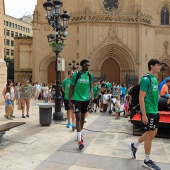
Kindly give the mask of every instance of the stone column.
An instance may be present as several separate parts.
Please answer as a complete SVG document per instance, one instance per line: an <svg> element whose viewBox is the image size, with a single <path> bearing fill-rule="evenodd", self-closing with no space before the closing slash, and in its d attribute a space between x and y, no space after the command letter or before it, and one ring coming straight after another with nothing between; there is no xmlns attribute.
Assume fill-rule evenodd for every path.
<svg viewBox="0 0 170 170"><path fill-rule="evenodd" d="M3 0L1 1L0 2L0 45L1 43L0 50L0 105L3 104L4 104L4 97L2 96L2 92L6 85L7 81L7 69L6 64L4 60L4 0Z"/></svg>

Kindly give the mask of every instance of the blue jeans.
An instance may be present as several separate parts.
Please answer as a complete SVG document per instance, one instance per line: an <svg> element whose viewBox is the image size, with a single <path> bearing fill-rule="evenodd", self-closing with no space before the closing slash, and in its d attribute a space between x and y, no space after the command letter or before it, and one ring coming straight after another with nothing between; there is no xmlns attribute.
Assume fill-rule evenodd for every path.
<svg viewBox="0 0 170 170"><path fill-rule="evenodd" d="M125 94L121 94L123 95L120 95L120 100L123 104L124 102L124 100Z"/></svg>
<svg viewBox="0 0 170 170"><path fill-rule="evenodd" d="M169 99L170 95L170 94L165 94L162 96Z"/></svg>

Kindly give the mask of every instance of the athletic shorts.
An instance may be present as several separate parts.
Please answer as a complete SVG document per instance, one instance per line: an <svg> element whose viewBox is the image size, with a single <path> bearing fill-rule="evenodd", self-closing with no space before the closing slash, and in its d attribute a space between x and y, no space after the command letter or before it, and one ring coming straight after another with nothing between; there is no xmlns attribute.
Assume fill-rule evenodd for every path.
<svg viewBox="0 0 170 170"><path fill-rule="evenodd" d="M64 102L65 110L70 110L69 105L69 100L65 99L64 98Z"/></svg>
<svg viewBox="0 0 170 170"><path fill-rule="evenodd" d="M73 108L74 113L77 113L82 112L80 113L85 114L87 112L89 104L89 100L87 101L80 101L72 100Z"/></svg>
<svg viewBox="0 0 170 170"><path fill-rule="evenodd" d="M159 120L160 119L159 114L154 114L146 113L146 114L148 118L148 124L143 124L142 122L144 129L144 130L148 131L152 130L156 130L154 129L158 128ZM141 121L142 119L142 112L141 114Z"/></svg>
<svg viewBox="0 0 170 170"><path fill-rule="evenodd" d="M97 104L97 99L95 99L94 98L93 103Z"/></svg>

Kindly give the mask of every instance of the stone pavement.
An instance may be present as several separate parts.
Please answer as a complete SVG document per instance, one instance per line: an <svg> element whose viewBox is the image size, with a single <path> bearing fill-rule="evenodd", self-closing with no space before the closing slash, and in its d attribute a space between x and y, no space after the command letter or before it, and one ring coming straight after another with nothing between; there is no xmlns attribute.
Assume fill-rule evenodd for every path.
<svg viewBox="0 0 170 170"><path fill-rule="evenodd" d="M0 146L0 170L68 170L119 170L142 170L146 169L142 165L144 157L144 153L143 144L139 147L136 160L132 159L128 148L128 143L132 141L137 141L138 136L132 136L132 126L128 119L122 118L119 120L115 120L114 117L99 113L94 113L90 114L87 122L83 131L83 135L85 148L81 152L78 148L76 137L76 132L66 128L66 122L53 122L50 126L44 127L39 125L39 110L35 100L31 99L30 118L21 119L21 111L17 111L16 104L14 114L16 117L13 121L25 121L26 124L12 129L4 134L4 145ZM163 170L170 170L170 139L154 138L151 157ZM4 118L4 106L0 106L0 125L11 121Z"/></svg>

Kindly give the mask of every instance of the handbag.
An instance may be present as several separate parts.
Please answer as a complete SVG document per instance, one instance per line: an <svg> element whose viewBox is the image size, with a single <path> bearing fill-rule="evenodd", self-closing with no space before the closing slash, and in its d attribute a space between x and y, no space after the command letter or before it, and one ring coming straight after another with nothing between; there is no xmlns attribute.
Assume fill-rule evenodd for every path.
<svg viewBox="0 0 170 170"><path fill-rule="evenodd" d="M22 106L21 102L18 102L18 106L17 110L22 110Z"/></svg>

